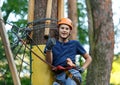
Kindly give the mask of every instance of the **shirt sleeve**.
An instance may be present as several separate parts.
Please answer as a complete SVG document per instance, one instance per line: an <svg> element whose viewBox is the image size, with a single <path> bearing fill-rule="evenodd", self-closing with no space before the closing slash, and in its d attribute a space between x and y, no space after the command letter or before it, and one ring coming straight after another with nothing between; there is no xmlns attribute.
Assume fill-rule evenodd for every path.
<svg viewBox="0 0 120 85"><path fill-rule="evenodd" d="M86 53L86 51L81 44L77 41L76 44L76 49L77 47L76 51L77 49L77 54L78 54L82 55Z"/></svg>

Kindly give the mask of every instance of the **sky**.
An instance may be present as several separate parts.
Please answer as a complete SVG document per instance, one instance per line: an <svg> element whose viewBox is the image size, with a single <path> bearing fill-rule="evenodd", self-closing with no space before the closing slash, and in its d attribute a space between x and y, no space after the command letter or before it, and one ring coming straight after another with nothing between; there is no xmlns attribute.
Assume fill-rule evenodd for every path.
<svg viewBox="0 0 120 85"><path fill-rule="evenodd" d="M115 47L114 52L115 54L120 53L120 0L112 0L112 4L113 14L113 19L115 28L115 32L117 30L117 35L115 37ZM116 27L117 25L117 28Z"/></svg>
<svg viewBox="0 0 120 85"><path fill-rule="evenodd" d="M115 54L120 53L120 0L112 0L112 4L113 14L113 19L115 28L115 32L117 29L117 33L116 31L117 35L115 37L115 47L114 52ZM0 8L2 6L2 2L5 0L0 0ZM11 28L11 26L7 25L6 24L6 28ZM14 21L17 19L15 18L11 18L13 19L9 21ZM15 16L11 14L10 16L12 17L16 17ZM88 47L90 46L85 46L86 49L90 48ZM18 18L20 17L18 16L17 16ZM66 1L67 0L65 0L65 1ZM66 11L66 10L65 9L65 11ZM66 15L65 14L65 16L66 16ZM116 27L117 27L117 28L116 29Z"/></svg>

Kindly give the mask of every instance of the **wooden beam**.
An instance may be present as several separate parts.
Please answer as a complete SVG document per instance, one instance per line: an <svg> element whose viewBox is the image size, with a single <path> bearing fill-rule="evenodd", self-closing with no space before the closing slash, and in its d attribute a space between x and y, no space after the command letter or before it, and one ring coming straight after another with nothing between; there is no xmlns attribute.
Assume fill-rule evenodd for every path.
<svg viewBox="0 0 120 85"><path fill-rule="evenodd" d="M0 32L3 43L4 46L7 59L10 70L11 71L14 84L15 85L21 85L20 80L18 76L17 70L15 64L13 57L12 52L10 48L11 48L10 45L8 37L5 29L5 25L4 25L2 17L1 10L0 11Z"/></svg>
<svg viewBox="0 0 120 85"><path fill-rule="evenodd" d="M64 0L58 0L58 20L64 17Z"/></svg>
<svg viewBox="0 0 120 85"><path fill-rule="evenodd" d="M46 18L50 18L51 17L52 5L52 0L48 0L47 4L46 17ZM49 35L50 29L48 26L46 29L45 27L44 38L47 39ZM51 21L49 20L47 20L46 23L46 25L49 25Z"/></svg>
<svg viewBox="0 0 120 85"><path fill-rule="evenodd" d="M34 19L34 0L29 0L29 4L28 11L28 22L32 22Z"/></svg>
<svg viewBox="0 0 120 85"><path fill-rule="evenodd" d="M28 5L29 3L28 10L28 22L33 22L34 20L34 0L29 0L29 1ZM32 31L29 36L32 40L33 33ZM29 28L32 28L33 25L30 25ZM25 41L28 43L29 43L29 40Z"/></svg>

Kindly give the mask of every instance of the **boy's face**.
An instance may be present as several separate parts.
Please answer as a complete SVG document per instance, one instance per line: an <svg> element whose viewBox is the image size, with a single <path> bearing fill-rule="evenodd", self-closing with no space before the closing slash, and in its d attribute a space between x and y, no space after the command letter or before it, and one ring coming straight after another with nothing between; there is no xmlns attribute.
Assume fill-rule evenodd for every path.
<svg viewBox="0 0 120 85"><path fill-rule="evenodd" d="M69 37L71 30L69 26L64 24L61 24L59 27L59 37L65 39L67 39Z"/></svg>

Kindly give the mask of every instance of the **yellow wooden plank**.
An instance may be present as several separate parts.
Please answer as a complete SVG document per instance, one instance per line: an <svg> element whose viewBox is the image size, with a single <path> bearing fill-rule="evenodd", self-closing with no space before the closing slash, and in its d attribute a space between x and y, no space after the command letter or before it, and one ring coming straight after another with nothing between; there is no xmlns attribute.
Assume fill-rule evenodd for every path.
<svg viewBox="0 0 120 85"><path fill-rule="evenodd" d="M45 63L43 62L39 59L33 54L32 55L32 60L33 58L32 65L32 73L33 71L32 76L32 85L52 85L53 79L53 73L51 72L51 68ZM31 49L35 52L44 59L45 59L45 56L40 52L36 46L35 46ZM40 49L43 51L45 46L46 45L39 45Z"/></svg>

